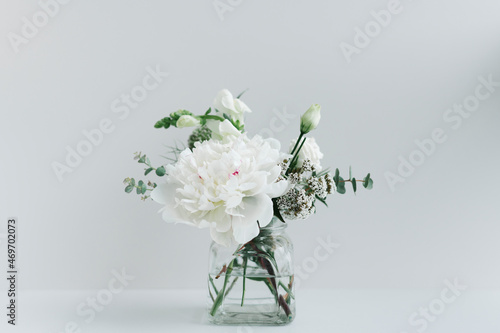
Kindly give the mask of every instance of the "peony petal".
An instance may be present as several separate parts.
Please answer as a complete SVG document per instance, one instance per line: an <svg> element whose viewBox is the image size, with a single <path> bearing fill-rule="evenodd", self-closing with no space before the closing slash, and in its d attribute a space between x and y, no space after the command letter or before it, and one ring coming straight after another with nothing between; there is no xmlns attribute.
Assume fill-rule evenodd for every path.
<svg viewBox="0 0 500 333"><path fill-rule="evenodd" d="M267 225L271 220L273 216L273 206L271 198L263 193L252 197L247 197L243 199L244 204L244 208L239 211L244 215L243 217L237 216L233 216L232 225L234 238L239 243L243 244L248 242L257 236L260 231L257 221L263 226Z"/></svg>
<svg viewBox="0 0 500 333"><path fill-rule="evenodd" d="M281 172L282 171L280 166L278 165L277 165L271 169L269 173L268 180L271 182L275 182L278 177L280 176Z"/></svg>
<svg viewBox="0 0 500 333"><path fill-rule="evenodd" d="M270 197L266 195L261 195L262 199L262 200L259 204L259 210L260 215L258 219L260 227L264 227L268 225L271 221L274 215L274 210L272 201Z"/></svg>
<svg viewBox="0 0 500 333"><path fill-rule="evenodd" d="M254 238L259 234L259 227L256 220L252 219L250 223L246 224L248 221L241 221L246 217L233 217L233 223L238 223L233 225L233 235L236 241L241 244L245 244Z"/></svg>
<svg viewBox="0 0 500 333"><path fill-rule="evenodd" d="M263 140L269 144L273 150L274 149L280 150L281 148L281 143L277 139L271 138L267 138Z"/></svg>
<svg viewBox="0 0 500 333"><path fill-rule="evenodd" d="M164 205L168 202L172 202L176 192L178 185L176 184L168 183L158 184L157 186L151 193L151 198L155 201L159 203Z"/></svg>
<svg viewBox="0 0 500 333"><path fill-rule="evenodd" d="M228 247L232 244L233 240L232 234L231 230L230 230L226 232L218 232L215 228L211 228L210 231L211 238L217 243L224 246Z"/></svg>
<svg viewBox="0 0 500 333"><path fill-rule="evenodd" d="M266 193L272 198L280 197L281 196L290 190L292 186L287 180L281 180L281 181L273 183L268 185L266 189Z"/></svg>
<svg viewBox="0 0 500 333"><path fill-rule="evenodd" d="M227 215L223 206L221 206L216 209L212 211L208 214L210 221L215 223L215 227L218 232L226 232L230 230L231 228L231 216Z"/></svg>
<svg viewBox="0 0 500 333"><path fill-rule="evenodd" d="M186 224L192 226L196 226L196 224L192 221L190 221L180 213L179 209L173 209L175 208L169 206L165 206L158 212L162 212L162 216L163 220L169 223L175 223Z"/></svg>
<svg viewBox="0 0 500 333"><path fill-rule="evenodd" d="M175 197L177 189L179 185L172 183L164 183L159 185L151 192L151 198L155 201L165 206L159 211L162 213L162 217L166 222L173 223L183 223L191 225L196 225L184 216L182 209L176 208L176 204Z"/></svg>

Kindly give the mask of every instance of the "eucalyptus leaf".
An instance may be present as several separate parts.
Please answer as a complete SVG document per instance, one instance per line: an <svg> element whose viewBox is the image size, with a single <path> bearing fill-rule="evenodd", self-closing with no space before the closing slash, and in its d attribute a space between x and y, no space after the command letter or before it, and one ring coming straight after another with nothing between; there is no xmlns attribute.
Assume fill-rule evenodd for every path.
<svg viewBox="0 0 500 333"><path fill-rule="evenodd" d="M340 173L338 167L335 172L335 174L333 178L333 179L335 183L337 187L340 179Z"/></svg>
<svg viewBox="0 0 500 333"><path fill-rule="evenodd" d="M366 189L372 189L373 187L373 181L370 177L370 173L368 173L368 175L364 178L363 185Z"/></svg>
<svg viewBox="0 0 500 333"><path fill-rule="evenodd" d="M156 175L162 177L160 176L164 176L166 172L165 168L162 166L160 166L160 167L156 169Z"/></svg>
<svg viewBox="0 0 500 333"><path fill-rule="evenodd" d="M345 182L343 178L341 177L339 177L339 181L337 187L337 192L340 194L345 194L346 192L345 186Z"/></svg>
<svg viewBox="0 0 500 333"><path fill-rule="evenodd" d="M128 193L130 193L134 188L134 186L130 185L129 185L125 188L125 192Z"/></svg>

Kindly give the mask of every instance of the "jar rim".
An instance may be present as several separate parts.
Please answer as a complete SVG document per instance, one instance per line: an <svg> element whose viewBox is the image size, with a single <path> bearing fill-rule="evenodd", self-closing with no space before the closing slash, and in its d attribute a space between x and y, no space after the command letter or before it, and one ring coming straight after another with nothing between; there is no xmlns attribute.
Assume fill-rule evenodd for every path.
<svg viewBox="0 0 500 333"><path fill-rule="evenodd" d="M287 223L280 220L276 217L274 215L273 217L269 223L265 226L260 228L262 230L269 230L267 231L276 230L281 230L286 228L287 227Z"/></svg>

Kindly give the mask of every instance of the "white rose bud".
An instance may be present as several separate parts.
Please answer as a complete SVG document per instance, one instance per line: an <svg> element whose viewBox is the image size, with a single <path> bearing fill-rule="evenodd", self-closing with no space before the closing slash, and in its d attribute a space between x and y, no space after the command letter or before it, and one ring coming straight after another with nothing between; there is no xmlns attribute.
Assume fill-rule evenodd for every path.
<svg viewBox="0 0 500 333"><path fill-rule="evenodd" d="M314 104L302 115L301 120L300 130L302 134L305 134L315 129L319 123L321 117L320 113L321 107L319 104Z"/></svg>
<svg viewBox="0 0 500 333"><path fill-rule="evenodd" d="M200 125L200 121L196 118L192 116L188 115L183 115L177 120L176 125L177 128L193 127L198 126Z"/></svg>

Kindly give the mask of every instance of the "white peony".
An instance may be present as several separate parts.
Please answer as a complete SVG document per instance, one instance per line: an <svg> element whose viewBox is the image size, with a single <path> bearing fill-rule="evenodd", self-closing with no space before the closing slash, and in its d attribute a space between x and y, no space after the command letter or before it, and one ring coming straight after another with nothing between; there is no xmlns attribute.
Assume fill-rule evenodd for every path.
<svg viewBox="0 0 500 333"><path fill-rule="evenodd" d="M219 91L213 103L214 108L223 113L225 113L232 117L233 120L238 120L242 125L244 121L244 112L251 112L250 108L244 103L240 99L234 98L232 94L226 89L222 89L224 90Z"/></svg>
<svg viewBox="0 0 500 333"><path fill-rule="evenodd" d="M316 169L318 171L322 170L321 164L321 160L324 156L314 138L309 136L306 140L299 153L297 167L301 167L306 159L309 159L311 163ZM292 140L289 150L291 152L294 146L295 146L296 140Z"/></svg>
<svg viewBox="0 0 500 333"><path fill-rule="evenodd" d="M156 187L151 194L152 199L165 206L161 209L165 221L184 223L201 228L210 228L212 240L227 247L234 241L243 244L251 240L260 233L259 226L266 226L273 218L273 204L271 198L281 196L287 189L288 183L284 180L277 182L281 169L279 165L282 157L279 142L273 139L264 139L257 135L250 139L236 130L229 121L220 122L220 132L225 134L222 141L212 139L207 141L197 143L192 151L187 149L182 152L176 164L167 166L167 182Z"/></svg>

